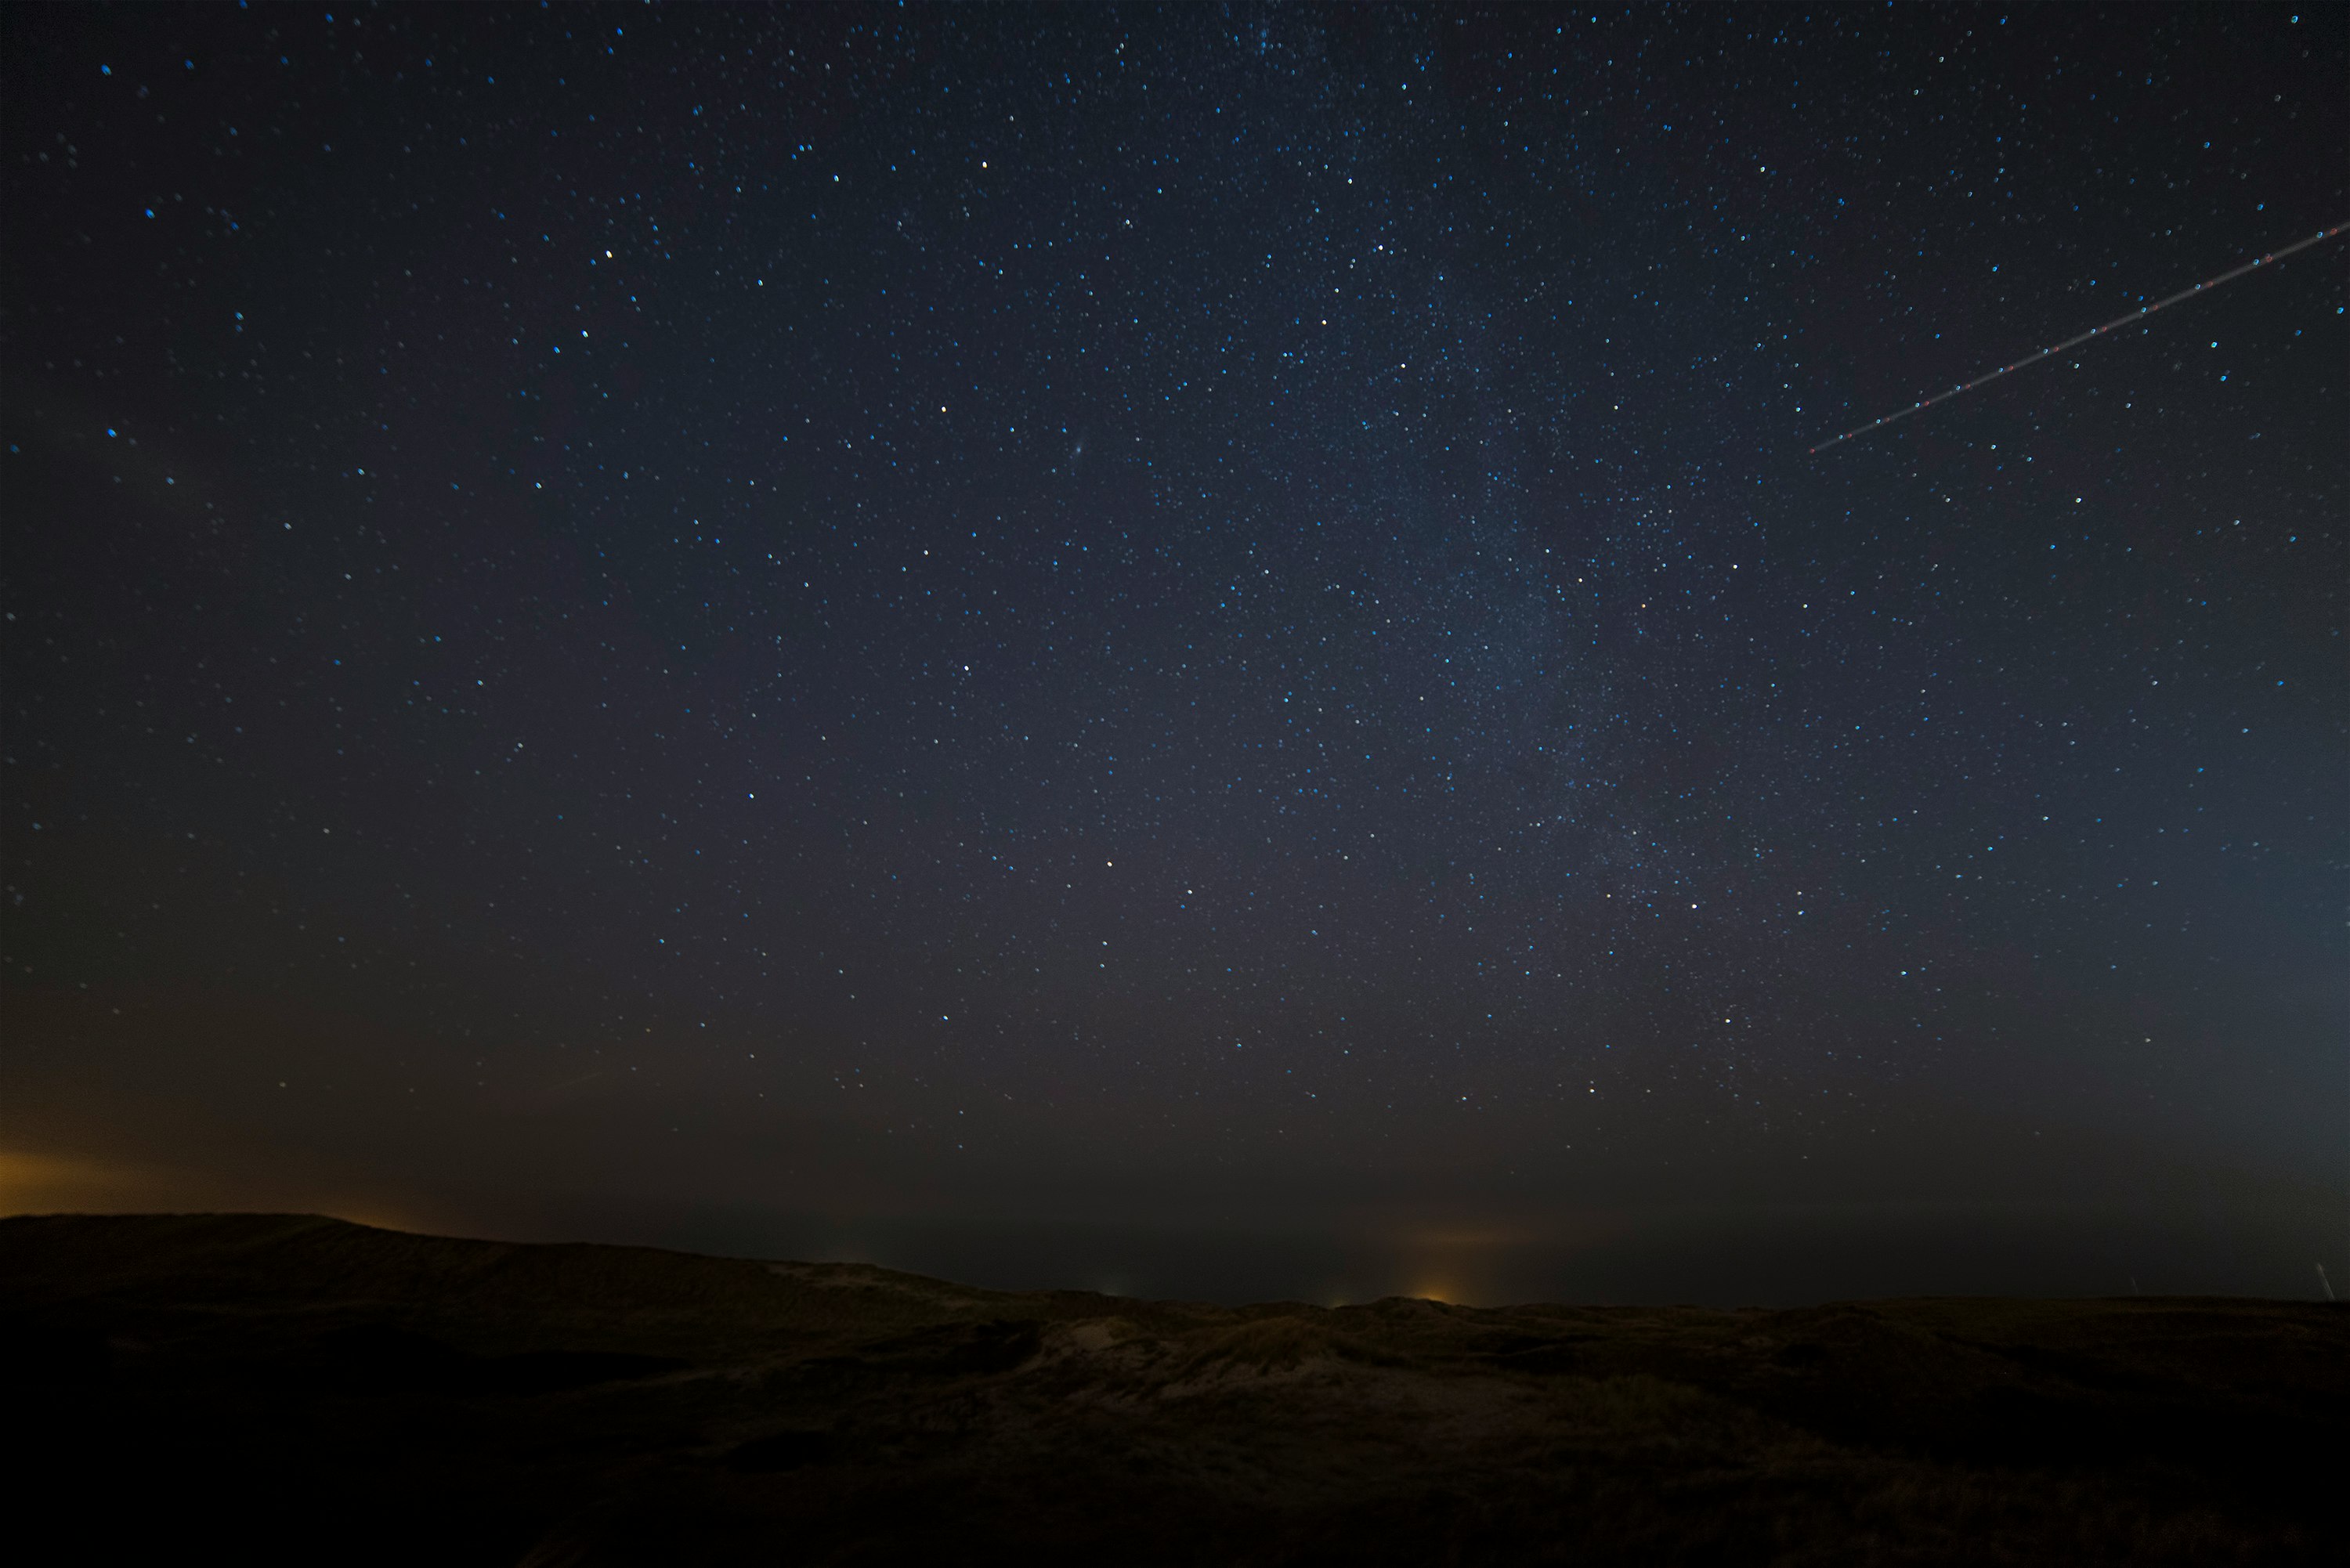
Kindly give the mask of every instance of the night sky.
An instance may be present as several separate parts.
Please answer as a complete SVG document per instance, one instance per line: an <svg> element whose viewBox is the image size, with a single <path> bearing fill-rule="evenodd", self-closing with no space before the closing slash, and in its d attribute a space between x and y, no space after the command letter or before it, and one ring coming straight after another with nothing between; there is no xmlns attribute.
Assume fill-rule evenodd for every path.
<svg viewBox="0 0 2350 1568"><path fill-rule="evenodd" d="M5 900L0 1188L10 1208L309 1208L442 1231L867 1258L990 1282L1239 1296L1773 1300L1913 1290L2319 1292L2314 1262L2350 1274L2350 963L2345 963L2347 235L1877 433L1813 454L1822 440L2350 217L2350 9L1915 9L81 8L1 10Z"/></svg>

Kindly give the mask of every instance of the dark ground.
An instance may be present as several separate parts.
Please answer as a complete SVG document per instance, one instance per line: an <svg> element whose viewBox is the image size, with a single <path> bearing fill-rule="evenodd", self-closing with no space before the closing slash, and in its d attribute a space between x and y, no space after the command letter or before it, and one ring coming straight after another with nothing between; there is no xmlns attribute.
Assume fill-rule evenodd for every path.
<svg viewBox="0 0 2350 1568"><path fill-rule="evenodd" d="M1234 1309L1073 1293L996 1293L859 1265L769 1263L616 1247L518 1245L401 1234L315 1217L63 1217L0 1220L0 1318L11 1425L37 1439L27 1497L59 1521L55 1560L582 1564L736 1563L1640 1563L2340 1562L2350 1310L2257 1299L1903 1300L1773 1311L1540 1306L1480 1310L1401 1298L1334 1310L1285 1303Z"/></svg>

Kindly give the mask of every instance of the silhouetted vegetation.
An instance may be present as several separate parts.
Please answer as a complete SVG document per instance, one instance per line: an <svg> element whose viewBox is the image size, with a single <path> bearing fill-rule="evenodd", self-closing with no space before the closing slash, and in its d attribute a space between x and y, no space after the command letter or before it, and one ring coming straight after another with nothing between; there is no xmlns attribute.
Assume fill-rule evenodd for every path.
<svg viewBox="0 0 2350 1568"><path fill-rule="evenodd" d="M18 1431L41 1434L31 1496L104 1499L74 1513L72 1562L161 1561L228 1548L239 1563L641 1563L1093 1561L1125 1563L2259 1563L2341 1560L2339 1417L2350 1387L2350 1313L2321 1303L2189 1299L1892 1301L1775 1311L1540 1306L1480 1310L1403 1298L1335 1309L1284 1303L1234 1308L1060 1293L991 1293L865 1266L757 1262L614 1247L515 1245L414 1236L302 1216L26 1218L0 1222L0 1321Z"/></svg>

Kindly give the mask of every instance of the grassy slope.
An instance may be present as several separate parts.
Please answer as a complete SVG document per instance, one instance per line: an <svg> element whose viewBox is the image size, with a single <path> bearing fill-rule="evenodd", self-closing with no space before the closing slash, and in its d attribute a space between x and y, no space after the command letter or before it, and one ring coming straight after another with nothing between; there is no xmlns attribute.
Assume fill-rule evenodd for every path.
<svg viewBox="0 0 2350 1568"><path fill-rule="evenodd" d="M40 1217L0 1221L0 1359L25 1429L43 1433L41 1497L106 1499L78 1517L67 1561L119 1562L206 1539L233 1543L244 1562L762 1563L1092 1558L1118 1562L2255 1562L2335 1560L2347 1542L2323 1498L2342 1468L2341 1414L2350 1386L2350 1312L2313 1303L2209 1300L1875 1302L1785 1312L1452 1306L1400 1299L1332 1310L1285 1303L1234 1309L1063 1293L995 1293L864 1266L754 1262L629 1248L517 1245L408 1235L303 1216Z"/></svg>

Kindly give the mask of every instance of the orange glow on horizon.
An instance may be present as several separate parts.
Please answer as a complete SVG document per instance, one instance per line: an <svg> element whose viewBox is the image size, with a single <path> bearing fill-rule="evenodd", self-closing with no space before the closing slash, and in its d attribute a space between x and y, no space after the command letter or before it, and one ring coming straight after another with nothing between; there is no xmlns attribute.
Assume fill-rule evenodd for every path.
<svg viewBox="0 0 2350 1568"><path fill-rule="evenodd" d="M162 1213L255 1212L317 1214L385 1230L428 1233L463 1232L463 1227L432 1221L410 1206L379 1197L326 1196L305 1185L257 1185L210 1173L20 1148L0 1147L0 1218L52 1213Z"/></svg>

